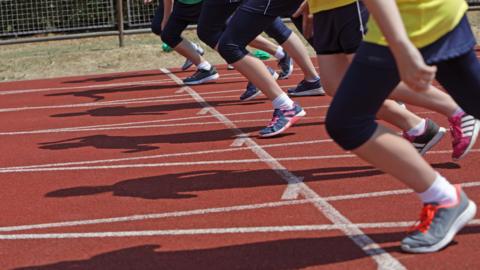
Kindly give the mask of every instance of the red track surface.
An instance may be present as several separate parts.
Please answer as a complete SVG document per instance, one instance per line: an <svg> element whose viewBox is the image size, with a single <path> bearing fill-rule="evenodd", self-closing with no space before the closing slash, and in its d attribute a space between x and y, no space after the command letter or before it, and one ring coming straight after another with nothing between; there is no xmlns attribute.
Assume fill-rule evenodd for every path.
<svg viewBox="0 0 480 270"><path fill-rule="evenodd" d="M161 71L150 71L5 83L0 84L1 149L0 168L2 183L0 213L0 269L347 269L376 269L379 264L395 263L395 269L480 269L480 261L477 257L480 227L478 219L458 235L454 244L438 254L410 255L400 252L399 245L408 224L416 219L420 206L418 200L395 180L345 152L328 140L323 121L330 97L309 97L296 99L307 109L308 116L279 138L261 139L256 134L271 118L271 104L262 96L248 103L237 102L246 82L236 71L228 71L222 66L220 82L183 89ZM478 146L460 163L451 163L448 134L426 157L440 172L456 183L470 183L465 189L474 201L480 201L480 178L477 172L480 156ZM276 173L271 166L282 166L305 182L296 199L281 200L287 185L280 172ZM378 244L380 255L375 256L360 249L359 238ZM446 118L419 108L408 107L426 115L447 127ZM297 69L291 78L280 82L283 87L296 84L302 77ZM235 136L241 131L232 129L232 123L253 140L246 143ZM351 239L338 227L349 219ZM199 102L192 97L193 90L209 104ZM203 108L211 105L223 118ZM259 145L264 151L262 160L257 156ZM176 72L173 76L184 77L189 73ZM336 211L328 210L324 197ZM372 192L387 191L384 195Z"/></svg>

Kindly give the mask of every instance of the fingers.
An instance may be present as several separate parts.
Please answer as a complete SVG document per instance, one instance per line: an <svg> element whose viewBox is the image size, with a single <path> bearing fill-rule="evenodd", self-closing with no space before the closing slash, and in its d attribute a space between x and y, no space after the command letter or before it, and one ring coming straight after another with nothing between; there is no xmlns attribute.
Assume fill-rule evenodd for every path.
<svg viewBox="0 0 480 270"><path fill-rule="evenodd" d="M302 15L306 7L307 3L308 2L304 1L295 12L292 16L293 18L297 18Z"/></svg>

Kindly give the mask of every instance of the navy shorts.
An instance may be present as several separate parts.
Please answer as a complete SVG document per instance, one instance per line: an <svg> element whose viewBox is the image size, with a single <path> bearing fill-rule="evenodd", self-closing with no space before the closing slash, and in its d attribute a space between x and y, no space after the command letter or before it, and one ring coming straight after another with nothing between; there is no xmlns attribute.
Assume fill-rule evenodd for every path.
<svg viewBox="0 0 480 270"><path fill-rule="evenodd" d="M244 0L240 8L240 9L244 10L248 12L260 14L272 17L278 17L276 16L286 17L290 17L299 7L302 4L303 0Z"/></svg>
<svg viewBox="0 0 480 270"><path fill-rule="evenodd" d="M172 12L166 25L162 32L161 25L163 18L163 6L162 4L158 7L152 20L152 32L162 37L162 40L166 43L171 47L174 48L182 41L181 34L186 28L188 25L197 23L199 18L202 6L202 2L195 4L186 4L176 1L175 0Z"/></svg>
<svg viewBox="0 0 480 270"><path fill-rule="evenodd" d="M360 19L357 7L357 3L354 3L330 10L318 12L314 14L314 48L317 55L333 54L337 54L341 53L346 54L350 54L355 53L363 39L362 27L360 21L363 23L363 27L365 30L369 15L365 6L360 1L361 20Z"/></svg>
<svg viewBox="0 0 480 270"><path fill-rule="evenodd" d="M365 42L363 42L357 51L353 61L343 79L327 113L326 126L331 137L341 146L347 150L355 149L367 142L373 135L377 127L375 117L384 101L398 84L400 79L395 60L388 47ZM437 68L436 79L466 112L476 117L480 117L480 108L478 104L480 97L480 64L475 54L474 49L476 42L467 20L466 15L454 29L433 43L419 50L428 64L435 64Z"/></svg>

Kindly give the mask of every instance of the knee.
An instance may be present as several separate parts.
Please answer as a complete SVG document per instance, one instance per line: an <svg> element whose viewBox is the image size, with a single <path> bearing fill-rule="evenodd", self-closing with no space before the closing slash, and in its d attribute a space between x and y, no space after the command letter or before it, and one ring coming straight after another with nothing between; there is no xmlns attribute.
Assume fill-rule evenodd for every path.
<svg viewBox="0 0 480 270"><path fill-rule="evenodd" d="M164 30L161 34L161 38L164 43L168 44L171 48L175 48L182 40L181 36L174 34L170 33L164 29Z"/></svg>
<svg viewBox="0 0 480 270"><path fill-rule="evenodd" d="M328 110L325 122L326 129L330 137L340 146L345 150L353 150L361 146L371 138L377 128L377 124L374 116L357 117L337 109L333 108Z"/></svg>
<svg viewBox="0 0 480 270"><path fill-rule="evenodd" d="M151 30L155 35L160 36L161 36L162 33L161 24L155 23L155 22L151 24Z"/></svg>
<svg viewBox="0 0 480 270"><path fill-rule="evenodd" d="M243 47L234 43L223 38L222 37L218 43L218 51L219 53L225 60L228 64L234 63L241 59L246 55L248 54L248 52L245 47Z"/></svg>
<svg viewBox="0 0 480 270"><path fill-rule="evenodd" d="M215 49L216 44L218 40L216 37L217 35L211 31L210 31L205 27L203 27L200 23L197 27L197 35L202 42L203 42L213 49Z"/></svg>

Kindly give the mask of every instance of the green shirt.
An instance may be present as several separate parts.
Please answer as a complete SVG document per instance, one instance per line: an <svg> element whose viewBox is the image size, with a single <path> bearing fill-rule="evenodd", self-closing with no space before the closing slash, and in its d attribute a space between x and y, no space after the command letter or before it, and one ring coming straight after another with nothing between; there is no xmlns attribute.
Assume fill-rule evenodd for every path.
<svg viewBox="0 0 480 270"><path fill-rule="evenodd" d="M177 0L181 3L186 4L197 4L203 1L204 0Z"/></svg>

